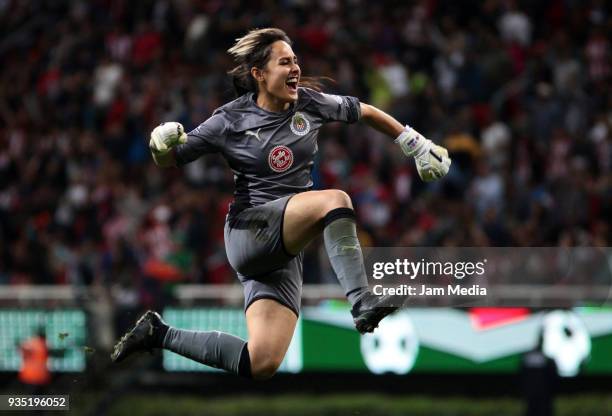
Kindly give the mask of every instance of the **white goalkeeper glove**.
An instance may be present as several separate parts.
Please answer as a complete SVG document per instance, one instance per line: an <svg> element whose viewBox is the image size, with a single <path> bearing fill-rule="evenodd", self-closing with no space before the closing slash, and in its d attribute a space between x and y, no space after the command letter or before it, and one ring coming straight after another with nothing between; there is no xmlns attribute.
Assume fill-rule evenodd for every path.
<svg viewBox="0 0 612 416"><path fill-rule="evenodd" d="M394 141L399 145L405 155L414 157L418 173L421 179L426 182L430 182L441 178L447 174L452 161L448 156L448 150L433 143L431 140L427 139L411 127L406 126L403 132Z"/></svg>
<svg viewBox="0 0 612 416"><path fill-rule="evenodd" d="M187 139L187 134L184 132L184 128L181 123L175 122L165 122L167 123L162 123L152 131L149 146L152 152L159 155L167 154L170 150L172 148L179 144L186 143Z"/></svg>

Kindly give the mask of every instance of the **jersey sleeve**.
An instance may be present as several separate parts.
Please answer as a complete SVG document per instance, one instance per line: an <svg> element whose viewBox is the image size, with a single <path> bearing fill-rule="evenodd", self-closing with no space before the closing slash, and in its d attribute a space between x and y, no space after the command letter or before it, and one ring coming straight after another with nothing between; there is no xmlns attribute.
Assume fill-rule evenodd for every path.
<svg viewBox="0 0 612 416"><path fill-rule="evenodd" d="M193 130L187 134L188 138L186 143L176 146L175 151L176 164L180 166L193 161L205 154L220 152L223 148L225 141L225 119L222 114L218 113L213 115Z"/></svg>
<svg viewBox="0 0 612 416"><path fill-rule="evenodd" d="M360 119L361 115L360 101L357 97L328 94L316 91L305 87L304 91L311 99L308 105L309 109L317 113L322 117L323 121L340 121L348 123L352 123L356 122Z"/></svg>

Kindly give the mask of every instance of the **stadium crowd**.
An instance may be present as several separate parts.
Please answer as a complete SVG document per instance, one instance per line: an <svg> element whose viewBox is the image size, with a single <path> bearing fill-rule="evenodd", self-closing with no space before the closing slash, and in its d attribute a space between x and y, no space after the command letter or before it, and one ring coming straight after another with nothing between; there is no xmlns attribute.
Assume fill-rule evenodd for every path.
<svg viewBox="0 0 612 416"><path fill-rule="evenodd" d="M567 0L529 1L495 0L458 2L439 0L372 2L355 0L223 1L119 0L65 1L6 0L0 6L0 284L100 284L118 289L119 302L149 304L165 292L169 282L230 283L235 281L225 258L222 227L233 187L233 174L218 155L207 156L181 169L162 170L153 164L148 149L148 134L161 121L181 121L189 131L234 96L226 72L233 66L225 50L251 27L280 26L292 37L304 75L332 77L325 91L354 96L382 108L448 148L454 161L447 179L427 185L419 180L412 161L405 158L391 140L361 124L326 126L319 136L319 157L313 172L316 188L341 188L353 197L364 246L503 246L610 245L612 201L612 17L609 3L602 0L578 1ZM308 249L304 273L306 283L335 281L317 242Z"/></svg>

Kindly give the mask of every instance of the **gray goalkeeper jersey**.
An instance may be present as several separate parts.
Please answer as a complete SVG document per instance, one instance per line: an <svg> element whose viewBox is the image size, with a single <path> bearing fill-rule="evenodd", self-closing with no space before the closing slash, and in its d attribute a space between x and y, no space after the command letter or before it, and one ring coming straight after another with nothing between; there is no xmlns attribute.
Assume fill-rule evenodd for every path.
<svg viewBox="0 0 612 416"><path fill-rule="evenodd" d="M288 110L278 113L265 110L256 105L254 93L248 93L214 111L213 115L188 134L187 142L176 147L177 165L188 163L207 153L221 153L233 171L235 184L234 201L230 208L230 217L246 208L260 205L287 195L310 190L313 184L311 174L315 155L318 149L317 142L318 130L324 123L332 121L355 122L361 117L359 100L354 97L332 95L318 92L307 88L299 88L298 100Z"/></svg>

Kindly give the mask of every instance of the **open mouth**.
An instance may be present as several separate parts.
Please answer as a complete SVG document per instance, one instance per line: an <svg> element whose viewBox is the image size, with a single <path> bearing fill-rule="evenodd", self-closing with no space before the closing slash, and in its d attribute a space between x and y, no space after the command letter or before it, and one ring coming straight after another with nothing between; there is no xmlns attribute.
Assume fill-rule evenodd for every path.
<svg viewBox="0 0 612 416"><path fill-rule="evenodd" d="M291 76L293 77L289 77L286 82L287 88L292 92L297 92L298 84L298 77L296 76Z"/></svg>

